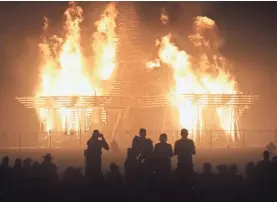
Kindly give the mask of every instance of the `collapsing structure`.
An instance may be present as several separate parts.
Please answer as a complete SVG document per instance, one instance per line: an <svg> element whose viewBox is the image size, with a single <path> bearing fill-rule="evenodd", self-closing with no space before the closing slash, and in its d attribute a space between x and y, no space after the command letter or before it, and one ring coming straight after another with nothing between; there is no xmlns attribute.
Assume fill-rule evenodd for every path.
<svg viewBox="0 0 277 202"><path fill-rule="evenodd" d="M146 58L139 39L143 37L140 32L142 26L133 5L129 3L121 2L118 7L119 14L118 16L117 31L119 38L118 44L116 77L112 83L112 89L107 93L102 95L80 96L47 96L25 97L15 98L19 101L26 107L43 110L47 110L52 117L52 123L41 120L40 132L44 135L42 139L47 140L50 138L61 137L57 142L62 141L71 134L80 139L87 139L82 134L90 133L94 129L99 129L108 133L111 139L116 138L120 140L124 133L121 131L127 131L133 135L137 133L139 127L144 127L148 129L150 134L156 135L160 132L167 132L170 137L170 132L177 131L181 127L178 122L177 112L172 103L172 95L167 93L167 89L168 83L164 76L169 74L162 69L155 71L145 68ZM249 107L259 97L255 95L231 94L181 94L182 98L194 103L200 114L203 105L206 108L205 115L201 116L205 121L198 119L194 131L190 131L193 139L197 140L198 143L205 140L207 133L210 129L218 129L215 123L214 118L215 108L219 106L230 110L225 113L233 113L229 122L234 125L233 131L225 132L230 134L230 141L235 141L238 136L235 132L239 123L238 118L242 113L245 108Z"/></svg>

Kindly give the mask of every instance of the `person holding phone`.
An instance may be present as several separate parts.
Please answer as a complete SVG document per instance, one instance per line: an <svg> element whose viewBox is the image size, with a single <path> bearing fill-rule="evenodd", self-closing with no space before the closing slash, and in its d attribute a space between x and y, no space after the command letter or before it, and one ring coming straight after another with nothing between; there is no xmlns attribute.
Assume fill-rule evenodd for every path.
<svg viewBox="0 0 277 202"><path fill-rule="evenodd" d="M102 162L102 158L101 160L102 152L102 148L106 149L104 150L109 150L109 146L106 140L105 139L103 134L98 131L100 130L94 130L92 134L92 137L88 140L87 145L87 150L85 150L86 166L86 175L89 177L97 177L102 176L102 170L101 172Z"/></svg>

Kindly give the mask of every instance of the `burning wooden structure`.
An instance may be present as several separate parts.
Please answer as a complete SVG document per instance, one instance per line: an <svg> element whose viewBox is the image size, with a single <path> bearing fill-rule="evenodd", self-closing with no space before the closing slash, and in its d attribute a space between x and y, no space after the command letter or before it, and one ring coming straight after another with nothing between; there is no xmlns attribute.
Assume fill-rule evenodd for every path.
<svg viewBox="0 0 277 202"><path fill-rule="evenodd" d="M70 112L69 116L65 116L65 122L63 126L59 121L51 131L47 131L47 127L46 122L41 122L41 133L45 134L46 138L49 136L49 132L54 133L61 133L69 135L73 133L78 136L82 133L90 132L94 129L99 129L103 131L110 131L113 137L117 136L119 131L126 131L130 130L134 132L133 128L137 129L139 126L157 130L157 132L180 129L177 123L173 124L172 117L169 113L173 110L171 95L151 96L139 96L135 97L127 96L98 96L73 96L69 97L65 96L41 97L21 97L16 99L28 108L48 110L53 118L62 112ZM196 135L195 139L201 139L200 136L204 137L208 130L214 129L212 121L215 107L223 106L226 108L230 107L235 110L231 113L235 113L232 117L237 120L229 120L238 124L238 120L244 110L252 104L258 99L258 95L245 95L241 94L237 95L210 95L186 94L182 97L196 103L200 109L204 104L209 111L205 115L205 129L199 127L199 131L192 131ZM78 131L68 130L70 124L75 124Z"/></svg>

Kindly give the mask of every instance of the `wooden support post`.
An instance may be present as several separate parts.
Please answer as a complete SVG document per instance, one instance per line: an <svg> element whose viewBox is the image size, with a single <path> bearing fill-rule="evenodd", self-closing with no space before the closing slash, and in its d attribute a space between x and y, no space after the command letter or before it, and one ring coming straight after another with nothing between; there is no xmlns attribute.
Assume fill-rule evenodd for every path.
<svg viewBox="0 0 277 202"><path fill-rule="evenodd" d="M22 136L21 138L21 132L19 132L19 152L21 152L22 142L22 138L21 140Z"/></svg>

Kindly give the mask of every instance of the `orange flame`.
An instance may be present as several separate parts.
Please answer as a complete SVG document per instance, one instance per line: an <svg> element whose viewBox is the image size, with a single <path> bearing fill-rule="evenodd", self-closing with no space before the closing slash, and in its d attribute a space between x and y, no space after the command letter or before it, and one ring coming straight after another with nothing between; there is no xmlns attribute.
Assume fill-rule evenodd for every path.
<svg viewBox="0 0 277 202"><path fill-rule="evenodd" d="M101 19L94 24L97 26L97 31L93 36L94 38L93 49L95 52L97 60L95 60L95 65L98 71L97 73L98 77L102 80L108 80L111 76L113 72L116 67L116 60L115 62L116 56L117 36L115 30L116 26L116 22L115 21L117 17L118 13L115 7L115 3L110 3L105 10L101 16Z"/></svg>
<svg viewBox="0 0 277 202"><path fill-rule="evenodd" d="M198 60L198 70L193 65L193 57L189 55L186 51L180 49L171 42L171 35L164 36L155 44L159 46L159 53L158 51L159 58L154 62L150 62L146 65L150 68L157 67L162 63L174 69L174 75L175 83L170 94L173 104L177 107L179 114L179 119L180 127L184 127L191 131L191 136L196 137L196 133L198 133L204 129L204 123L203 118L204 108L207 107L208 103L200 103L200 100L193 101L184 98L183 94L201 94L202 98L210 94L236 94L235 80L224 70L225 60L216 53L214 53L208 40L203 36L205 31L215 28L215 22L207 17L197 17L194 24L195 26L195 34L189 37L193 42L196 47L201 47L204 52L202 52ZM227 102L226 106L217 107L216 111L218 116L221 128L223 129L234 138L234 132L231 130L235 130L234 107L229 107Z"/></svg>
<svg viewBox="0 0 277 202"><path fill-rule="evenodd" d="M82 54L80 42L80 24L83 20L83 11L81 7L76 5L74 2L69 2L69 8L65 11L64 15L66 19L64 28L66 33L64 38L55 36L48 37L44 37L40 47L43 58L43 63L41 69L41 87L36 91L36 96L89 96L101 93L100 89L95 87L97 85L90 83L90 75L86 72L85 59ZM98 32L94 34L94 46L96 53L95 63L97 64L95 70L100 73L98 75L102 80L109 79L115 67L114 59L115 51L115 44L113 43L115 25L116 11L113 4L109 4L100 21L96 23ZM87 123L80 123L81 117L87 116L91 115L93 109L86 109L85 113L83 109L69 108L65 108L59 105L58 118L51 109L42 108L38 109L39 118L44 124L47 131L53 130L57 128L60 128L68 133L71 130L76 131L88 129L80 127L86 127ZM47 31L48 25L48 20L45 18L44 30ZM57 105L59 103L53 103ZM57 125L61 124L61 127Z"/></svg>
<svg viewBox="0 0 277 202"><path fill-rule="evenodd" d="M56 36L52 36L50 39L44 38L43 42L40 46L43 58L43 63L41 75L42 82L42 86L37 95L42 96L58 96L89 95L93 94L94 90L88 79L84 71L84 59L81 52L80 41L80 26L79 26L83 19L82 16L82 11L81 7L76 6L74 3L70 3L70 8L68 8L64 14L66 18L65 26L66 34L65 39L59 38ZM46 20L44 28L48 28L48 23Z"/></svg>

